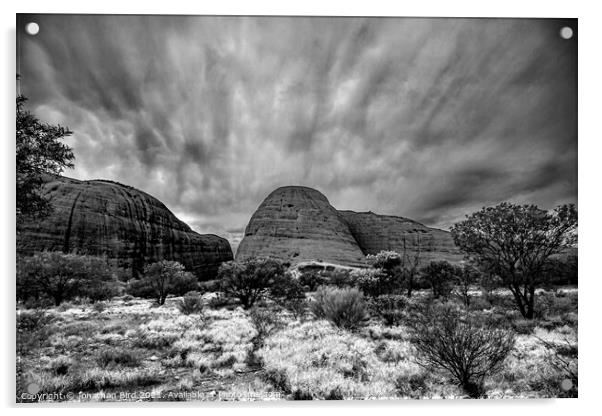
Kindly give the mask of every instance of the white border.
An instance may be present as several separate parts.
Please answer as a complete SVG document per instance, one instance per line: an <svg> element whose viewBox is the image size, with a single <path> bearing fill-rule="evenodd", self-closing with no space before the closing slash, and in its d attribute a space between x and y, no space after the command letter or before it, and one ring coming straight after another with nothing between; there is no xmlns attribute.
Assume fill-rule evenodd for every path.
<svg viewBox="0 0 602 416"><path fill-rule="evenodd" d="M111 0L95 2L48 0L28 0L20 2L4 1L0 15L3 29L2 106L1 116L4 135L0 143L3 203L0 228L2 235L0 253L4 284L2 362L0 391L3 407L14 407L14 282L14 183L14 114L15 80L15 13L60 13L195 14L233 14L410 16L475 17L565 17L579 18L579 195L580 227L579 231L580 269L580 398L575 400L462 401L423 401L376 403L342 402L262 404L216 404L183 408L180 404L175 411L208 412L223 412L227 414L270 414L305 415L309 412L342 412L362 415L371 411L390 414L409 413L459 415L475 414L506 415L510 413L589 414L596 408L601 375L599 351L601 343L598 299L601 292L600 261L595 261L602 247L599 241L602 205L600 195L600 175L602 128L600 77L602 73L600 53L602 17L594 1L549 1L508 0L496 2L476 1L438 1L426 0L397 3L377 0L363 1L343 1L307 0L294 2L253 0L202 2L171 0L163 2ZM18 411L68 414L82 413L82 408L46 406L17 409ZM164 414L170 404L134 405L126 406L125 411ZM85 408L85 412L100 413L118 410L115 403L101 408Z"/></svg>

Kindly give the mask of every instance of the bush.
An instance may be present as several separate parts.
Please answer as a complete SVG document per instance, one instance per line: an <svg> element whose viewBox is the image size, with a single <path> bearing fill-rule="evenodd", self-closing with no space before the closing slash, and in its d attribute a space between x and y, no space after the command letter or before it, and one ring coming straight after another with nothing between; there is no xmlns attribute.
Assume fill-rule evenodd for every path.
<svg viewBox="0 0 602 416"><path fill-rule="evenodd" d="M288 300L301 299L305 299L305 293L302 286L297 279L296 279L288 272L278 275L276 275L270 283L269 294L273 300L282 305Z"/></svg>
<svg viewBox="0 0 602 416"><path fill-rule="evenodd" d="M316 293L315 300L311 306L312 312L319 318L327 319L340 328L351 330L355 330L365 323L368 317L367 306L362 293L357 288L347 288L343 289L322 287Z"/></svg>
<svg viewBox="0 0 602 416"><path fill-rule="evenodd" d="M177 262L171 261L164 260L148 265L144 270L143 278L130 281L128 285L128 293L133 296L145 298L152 298L156 299L159 305L163 305L168 295L172 295L181 296L188 292L198 289L198 281L194 275L185 271L184 266Z"/></svg>
<svg viewBox="0 0 602 416"><path fill-rule="evenodd" d="M318 287L323 285L327 283L327 279L320 273L316 271L311 270L302 273L299 277L299 282L303 287L307 287L311 292L315 291Z"/></svg>
<svg viewBox="0 0 602 416"><path fill-rule="evenodd" d="M341 288L354 286L354 284L352 277L351 279L350 270L337 269L331 272L323 272L327 280L328 284Z"/></svg>
<svg viewBox="0 0 602 416"><path fill-rule="evenodd" d="M257 332L256 338L258 345L262 345L264 340L280 327L281 321L278 314L276 314L271 311L257 308L253 308L249 315Z"/></svg>
<svg viewBox="0 0 602 416"><path fill-rule="evenodd" d="M450 295L452 291L454 282L458 279L462 272L460 267L453 265L446 261L434 261L421 269L423 279L427 281L432 291L433 298L437 299L442 298L447 299Z"/></svg>
<svg viewBox="0 0 602 416"><path fill-rule="evenodd" d="M284 265L278 260L266 258L254 258L241 262L230 261L222 264L219 269L218 276L222 281L222 290L225 294L239 299L245 309L250 308L265 295L274 282L284 274Z"/></svg>
<svg viewBox="0 0 602 416"><path fill-rule="evenodd" d="M106 302L97 302L92 305L92 309L96 312L98 313L102 313L106 308L107 307L105 303Z"/></svg>
<svg viewBox="0 0 602 416"><path fill-rule="evenodd" d="M21 300L26 300L30 298L38 299L42 296L47 296L54 301L55 306L59 306L63 301L72 299L78 296L87 297L91 295L98 300L104 300L104 297L114 295L112 288L117 283L113 277L113 270L104 258L89 256L83 256L72 254L65 254L58 252L41 252L29 257L19 258L17 270L17 297Z"/></svg>
<svg viewBox="0 0 602 416"><path fill-rule="evenodd" d="M116 366L118 365L130 367L135 367L139 365L140 361L137 355L133 352L126 350L122 350L108 349L106 350L102 350L97 357L97 361L99 365L104 368L110 366Z"/></svg>
<svg viewBox="0 0 602 416"><path fill-rule="evenodd" d="M481 397L484 393L484 379L501 369L506 358L513 348L515 340L513 332L493 324L485 319L481 319L464 311L460 311L456 306L448 304L434 305L429 306L413 316L409 323L412 333L412 342L417 351L417 361L419 365L429 369L435 368L446 372L453 377L469 396L473 398Z"/></svg>
<svg viewBox="0 0 602 416"><path fill-rule="evenodd" d="M376 315L383 319L384 323L388 326L399 325L403 322L406 315L406 310L410 304L410 299L403 295L382 295L371 300L371 308L375 315Z"/></svg>
<svg viewBox="0 0 602 416"><path fill-rule="evenodd" d="M403 375L399 376L395 381L395 385L397 390L401 396L410 398L414 399L418 399L422 398L427 390L426 382L428 379L428 375L424 373L416 373L418 374Z"/></svg>
<svg viewBox="0 0 602 416"><path fill-rule="evenodd" d="M291 394L291 385L287 374L285 370L279 369L267 369L264 374L264 380L269 383L275 388L285 394Z"/></svg>
<svg viewBox="0 0 602 416"><path fill-rule="evenodd" d="M186 315L194 314L198 314L202 313L203 309L203 302L201 298L201 294L198 292L189 292L180 299L176 300L176 306L180 312Z"/></svg>
<svg viewBox="0 0 602 416"><path fill-rule="evenodd" d="M379 269L358 269L351 272L351 277L356 285L366 296L375 297L382 295L394 293L400 286L390 275Z"/></svg>

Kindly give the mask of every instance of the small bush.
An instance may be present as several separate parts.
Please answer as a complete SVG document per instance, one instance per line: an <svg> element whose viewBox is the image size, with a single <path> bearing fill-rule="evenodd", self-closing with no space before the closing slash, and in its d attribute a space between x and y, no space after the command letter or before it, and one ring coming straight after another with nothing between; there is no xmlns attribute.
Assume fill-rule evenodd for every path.
<svg viewBox="0 0 602 416"><path fill-rule="evenodd" d="M106 311L107 306L105 302L95 302L94 304L93 302L92 308L95 312L100 313L102 313L105 309Z"/></svg>
<svg viewBox="0 0 602 416"><path fill-rule="evenodd" d="M316 293L315 300L311 306L312 312L319 318L327 319L339 327L344 329L353 330L357 329L365 323L368 317L367 306L362 293L357 288L343 289L322 287Z"/></svg>
<svg viewBox="0 0 602 416"><path fill-rule="evenodd" d="M60 376L67 375L73 364L72 360L66 357L58 357L50 362L48 368L53 375Z"/></svg>
<svg viewBox="0 0 602 416"><path fill-rule="evenodd" d="M349 270L340 269L336 269L329 273L327 280L329 284L341 288L354 286L354 282L350 274Z"/></svg>
<svg viewBox="0 0 602 416"><path fill-rule="evenodd" d="M196 292L189 292L180 299L176 300L176 306L180 312L186 315L194 314L198 314L202 313L203 309L203 302L200 293Z"/></svg>
<svg viewBox="0 0 602 416"><path fill-rule="evenodd" d="M420 372L408 375L402 375L396 378L395 383L396 388L400 395L404 397L408 397L414 399L418 399L423 398L427 390L427 386L426 382L428 379L428 374Z"/></svg>
<svg viewBox="0 0 602 416"><path fill-rule="evenodd" d="M250 312L249 316L257 332L256 338L262 341L259 343L262 344L264 339L271 335L281 325L281 321L278 314L276 314L272 311L257 308L253 308Z"/></svg>
<svg viewBox="0 0 602 416"><path fill-rule="evenodd" d="M285 394L291 394L291 384L287 375L286 371L279 369L273 369L267 369L264 374L264 380L269 383L275 388Z"/></svg>
<svg viewBox="0 0 602 416"><path fill-rule="evenodd" d="M128 350L105 349L100 352L97 358L97 362L101 367L105 368L109 366L116 366L118 365L128 367L134 367L138 366L140 362L138 356L134 353Z"/></svg>
<svg viewBox="0 0 602 416"><path fill-rule="evenodd" d="M296 389L292 394L292 399L295 400L313 400L314 398L313 396L309 390L301 389Z"/></svg>
<svg viewBox="0 0 602 416"><path fill-rule="evenodd" d="M44 329L52 322L54 321L54 317L50 314L45 311L40 309L28 311L18 311L17 314L17 320L16 320L18 332L32 332Z"/></svg>
<svg viewBox="0 0 602 416"><path fill-rule="evenodd" d="M376 297L381 295L397 293L402 287L402 281L396 277L388 274L380 269L358 269L351 272L351 278L357 287L367 296L372 297Z"/></svg>
<svg viewBox="0 0 602 416"><path fill-rule="evenodd" d="M382 295L371 300L371 308L375 315L376 315L383 319L386 326L400 325L406 316L406 310L411 302L406 296L400 295Z"/></svg>
<svg viewBox="0 0 602 416"><path fill-rule="evenodd" d="M316 271L311 270L303 273L299 276L299 282L303 287L307 287L309 291L313 292L319 287L327 283L327 279L320 273Z"/></svg>
<svg viewBox="0 0 602 416"><path fill-rule="evenodd" d="M513 332L504 329L488 321L458 310L455 305L445 304L441 305L432 305L415 314L409 324L412 331L412 342L417 351L417 364L429 369L433 368L445 371L452 376L470 397L475 398L481 397L484 393L484 379L501 369L506 358L513 348L515 340Z"/></svg>

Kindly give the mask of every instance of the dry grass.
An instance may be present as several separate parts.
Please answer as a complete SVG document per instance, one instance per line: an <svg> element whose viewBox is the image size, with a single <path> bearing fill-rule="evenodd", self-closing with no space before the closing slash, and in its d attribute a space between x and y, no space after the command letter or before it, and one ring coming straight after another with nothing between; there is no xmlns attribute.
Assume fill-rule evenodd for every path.
<svg viewBox="0 0 602 416"><path fill-rule="evenodd" d="M386 326L374 316L362 330L354 332L343 330L324 320L310 319L300 320L289 314L280 314L281 324L268 334L260 345L254 342L258 333L249 312L242 309L211 309L207 305L201 314L184 315L177 308L176 299L169 299L163 307L156 307L148 300L118 298L106 303L101 313L90 305L71 305L50 309L39 315L30 310L30 321L22 321L25 329L19 333L17 401L58 400L194 400L347 399L457 398L465 396L453 382L437 371L426 371L416 364L408 330L403 326ZM482 300L483 313L496 314L523 325L514 349L501 372L486 380L487 398L516 398L572 396L577 392L561 390L560 383L569 376L553 360L559 350L570 371L576 371L577 329L576 291L556 295L543 315L533 324L524 325L514 312L503 312ZM33 382L39 387L38 397L29 395L28 390Z"/></svg>

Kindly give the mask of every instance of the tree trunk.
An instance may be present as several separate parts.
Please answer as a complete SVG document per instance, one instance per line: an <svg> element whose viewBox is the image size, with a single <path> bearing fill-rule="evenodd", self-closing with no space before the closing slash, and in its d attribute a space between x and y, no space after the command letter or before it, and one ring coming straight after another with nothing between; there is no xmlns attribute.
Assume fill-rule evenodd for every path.
<svg viewBox="0 0 602 416"><path fill-rule="evenodd" d="M535 292L535 288L534 286L530 286L529 288L527 304L527 309L525 317L527 319L533 319L534 317L534 306Z"/></svg>

